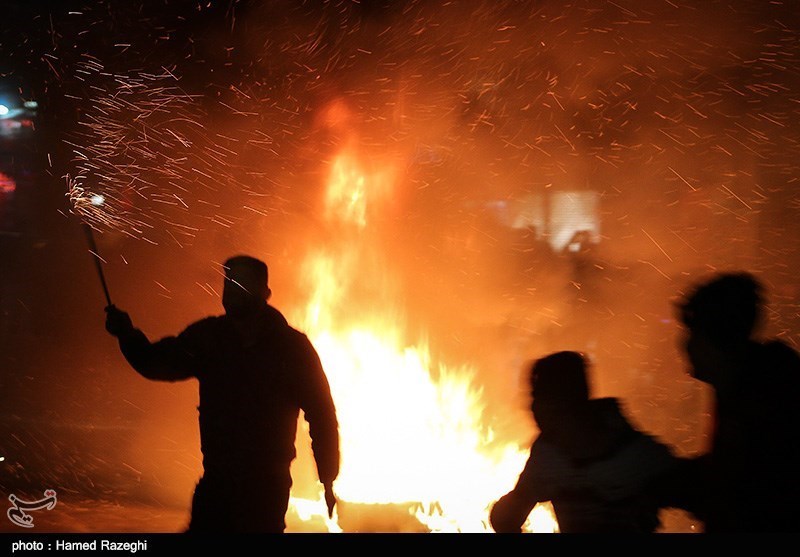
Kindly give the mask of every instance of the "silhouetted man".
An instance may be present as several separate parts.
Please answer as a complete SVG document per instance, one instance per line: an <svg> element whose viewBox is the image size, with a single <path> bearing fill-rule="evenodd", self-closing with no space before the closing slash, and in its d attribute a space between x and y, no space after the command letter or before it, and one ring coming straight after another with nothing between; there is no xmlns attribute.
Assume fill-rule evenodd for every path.
<svg viewBox="0 0 800 557"><path fill-rule="evenodd" d="M490 522L496 533L519 533L536 503L551 501L561 533L653 533L660 524L659 509L670 505L669 494L673 479L682 462L669 447L635 428L627 419L618 400L614 398L590 398L585 358L577 352L563 351L551 354L536 361L531 368L532 412L540 431L530 450L530 456L513 489L498 500L490 509Z"/></svg>
<svg viewBox="0 0 800 557"><path fill-rule="evenodd" d="M705 520L705 532L800 532L798 508L800 493L800 356L786 344L778 340L758 341L755 334L763 318L763 286L749 273L725 273L695 287L679 305L680 318L686 329L685 346L693 376L713 387L715 398L715 424L709 453L699 458L698 463L702 465L697 474L699 503L695 513Z"/></svg>
<svg viewBox="0 0 800 557"><path fill-rule="evenodd" d="M282 314L269 304L268 269L264 262L248 256L235 256L226 261L222 302L226 314L206 318L190 325L178 335L150 342L144 333L134 327L128 314L112 306L107 308L106 329L118 339L123 354L132 367L144 377L155 380L174 381L196 378L199 383L199 419L203 474L195 489L188 532L283 532L292 482L289 468L296 455L296 429L301 409L309 425L313 452L330 515L336 502L332 488L340 465L338 422L328 382L317 353L306 336L290 326Z"/></svg>

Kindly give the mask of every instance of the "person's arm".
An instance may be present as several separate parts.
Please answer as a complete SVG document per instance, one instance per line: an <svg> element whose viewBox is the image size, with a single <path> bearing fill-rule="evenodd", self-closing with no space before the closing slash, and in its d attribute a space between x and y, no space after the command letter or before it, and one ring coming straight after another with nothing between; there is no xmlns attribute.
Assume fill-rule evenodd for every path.
<svg viewBox="0 0 800 557"><path fill-rule="evenodd" d="M300 404L309 427L312 451L316 464L319 478L325 489L325 496L329 514L331 517L336 500L333 490L333 482L338 477L340 464L339 425L329 383L325 374L318 354L309 340L304 334L298 338L298 352L303 373L300 383Z"/></svg>
<svg viewBox="0 0 800 557"><path fill-rule="evenodd" d="M492 505L489 515L489 521L491 526L496 533L521 533L527 518L537 503L543 500L537 493L536 477L536 464L533 459L534 453L533 449L513 489L501 497Z"/></svg>
<svg viewBox="0 0 800 557"><path fill-rule="evenodd" d="M648 488L659 508L667 508L680 509L689 513L702 522L707 518L704 493L706 492L708 482L711 477L709 470L709 459L710 455L706 453L698 456L686 457L676 457L676 464L649 484Z"/></svg>
<svg viewBox="0 0 800 557"><path fill-rule="evenodd" d="M493 504L489 516L490 524L496 533L521 533L524 525L536 504L552 500L571 488L573 483L577 485L581 479L575 473L574 468L560 451L548 443L538 439L533 445L528 459L513 489Z"/></svg>
<svg viewBox="0 0 800 557"><path fill-rule="evenodd" d="M164 381L178 381L192 377L196 374L197 352L197 335L192 326L178 336L170 336L152 343L142 331L134 327L128 314L112 305L105 309L107 313L106 324L107 331L118 339L121 352L133 369L145 378Z"/></svg>
<svg viewBox="0 0 800 557"><path fill-rule="evenodd" d="M496 533L522 533L522 527L533 509L536 503L529 498L524 491L515 488L496 501L491 507L489 516L490 524Z"/></svg>
<svg viewBox="0 0 800 557"><path fill-rule="evenodd" d="M548 440L542 435L534 443L525 466L518 479L514 488L495 503L490 512L490 524L497 533L520 533L534 507L539 503L558 500L574 491L581 491L587 488L585 473L573 463L572 459L560 448Z"/></svg>

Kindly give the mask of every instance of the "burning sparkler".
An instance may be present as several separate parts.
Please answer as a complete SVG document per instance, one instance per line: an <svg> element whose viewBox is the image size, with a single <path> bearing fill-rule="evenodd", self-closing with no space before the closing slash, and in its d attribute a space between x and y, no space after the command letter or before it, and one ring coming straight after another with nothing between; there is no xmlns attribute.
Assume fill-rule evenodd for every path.
<svg viewBox="0 0 800 557"><path fill-rule="evenodd" d="M84 223L83 226L89 246L90 252L93 256L96 268L103 290L107 304L107 306L111 306L112 303L102 266L102 259L97 248L93 231L90 225Z"/></svg>
<svg viewBox="0 0 800 557"><path fill-rule="evenodd" d="M79 217L86 237L90 253L93 259L108 307L112 305L111 299L102 265L103 261L96 243L92 222L109 222L108 218L102 211L106 199L100 194L87 193L75 180L67 176L68 191L67 195L70 200L73 213Z"/></svg>
<svg viewBox="0 0 800 557"><path fill-rule="evenodd" d="M68 194L74 208L94 227L157 243L161 233L172 231L177 236L192 236L200 229L197 220L223 222L230 219L221 213L205 214L206 210L220 208L219 195L226 188L244 192L247 188L235 178L238 153L225 146L234 140L207 130L208 116L202 107L202 97L182 91L175 72L164 69L161 73L133 72L110 72L95 58L86 56L76 65L76 78L87 85L83 95L82 117L74 134L64 141L72 148L73 155Z"/></svg>

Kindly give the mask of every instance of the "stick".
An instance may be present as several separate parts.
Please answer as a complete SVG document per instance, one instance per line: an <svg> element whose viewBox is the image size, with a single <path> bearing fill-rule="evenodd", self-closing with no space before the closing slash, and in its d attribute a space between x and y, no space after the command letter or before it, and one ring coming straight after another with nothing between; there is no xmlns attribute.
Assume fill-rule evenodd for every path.
<svg viewBox="0 0 800 557"><path fill-rule="evenodd" d="M91 253L92 253L96 268L104 293L108 306L114 305L112 303L102 267L101 260L96 244L93 232L93 230L90 225L83 223L84 228Z"/></svg>

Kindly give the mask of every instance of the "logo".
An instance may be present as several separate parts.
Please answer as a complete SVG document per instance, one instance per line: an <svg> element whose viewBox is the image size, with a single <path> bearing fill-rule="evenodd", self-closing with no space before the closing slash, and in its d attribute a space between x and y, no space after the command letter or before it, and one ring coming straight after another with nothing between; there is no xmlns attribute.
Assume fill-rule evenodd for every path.
<svg viewBox="0 0 800 557"><path fill-rule="evenodd" d="M49 489L44 492L44 498L33 501L25 501L20 499L13 494L8 497L13 506L7 510L7 516L11 522L21 527L30 528L34 527L33 520L33 516L25 512L45 509L52 510L55 506L57 502L55 490Z"/></svg>

